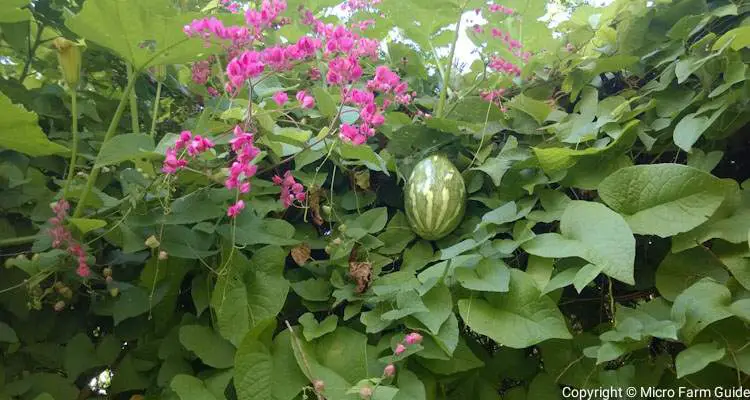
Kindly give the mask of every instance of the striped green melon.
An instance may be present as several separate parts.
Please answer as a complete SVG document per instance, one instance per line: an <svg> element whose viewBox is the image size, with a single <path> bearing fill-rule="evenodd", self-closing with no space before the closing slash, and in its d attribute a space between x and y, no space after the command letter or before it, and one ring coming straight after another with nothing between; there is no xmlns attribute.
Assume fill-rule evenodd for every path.
<svg viewBox="0 0 750 400"><path fill-rule="evenodd" d="M446 158L440 155L433 155L422 160L416 165L409 178L405 188L405 209L408 221L413 230L421 237L428 240L435 240L444 237L456 228L462 220L466 204L466 192L464 180L457 168Z"/></svg>

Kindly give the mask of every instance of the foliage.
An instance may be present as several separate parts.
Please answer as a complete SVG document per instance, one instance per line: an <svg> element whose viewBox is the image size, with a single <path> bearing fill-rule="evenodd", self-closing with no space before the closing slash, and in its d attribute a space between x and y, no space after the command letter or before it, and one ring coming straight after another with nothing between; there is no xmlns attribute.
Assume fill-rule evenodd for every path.
<svg viewBox="0 0 750 400"><path fill-rule="evenodd" d="M0 399L152 398L157 399L475 399L560 397L561 387L736 387L749 377L750 199L746 192L750 38L747 5L718 0L616 1L604 8L576 4L570 19L551 29L538 19L546 13L545 2L512 0L496 4L476 0L288 1L241 2L180 0L10 0L0 4L0 245L5 266L0 273ZM446 155L462 174L468 199L461 225L440 240L425 240L411 227L404 208L404 182L419 161L432 154ZM459 30L477 46L472 63L457 59ZM463 24L462 14L485 22Z"/></svg>

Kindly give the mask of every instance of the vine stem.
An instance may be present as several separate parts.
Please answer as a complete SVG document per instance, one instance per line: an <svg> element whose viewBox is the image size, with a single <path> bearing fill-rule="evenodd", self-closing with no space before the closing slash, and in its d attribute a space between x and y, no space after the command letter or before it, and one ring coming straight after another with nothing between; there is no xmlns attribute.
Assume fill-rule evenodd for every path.
<svg viewBox="0 0 750 400"><path fill-rule="evenodd" d="M159 108L160 96L161 96L162 84L161 79L157 83L156 95L155 96L153 112L151 125L150 130L150 135L153 139L155 136L155 131Z"/></svg>
<svg viewBox="0 0 750 400"><path fill-rule="evenodd" d="M35 39L33 45L30 41L30 36L27 37L28 41L27 45L29 50L28 57L23 67L21 75L18 81L22 84L29 74L31 63L34 57L34 55L40 43L41 36L44 28L44 24L38 24ZM31 19L29 22L29 29L31 29Z"/></svg>
<svg viewBox="0 0 750 400"><path fill-rule="evenodd" d="M129 95L135 84L135 79L130 78L128 83L121 96L120 101L103 140L103 144L109 141L114 134L123 114ZM86 201L92 190L100 171L100 167L94 166L89 175L84 189L79 198L78 203L72 216L76 218L82 216Z"/></svg>
<svg viewBox="0 0 750 400"><path fill-rule="evenodd" d="M71 88L71 103L72 121L71 125L72 141L71 159L70 157L68 172L64 188L62 197L67 198L70 187L75 176L75 169L77 161L78 141L78 123L77 100L77 92L75 88Z"/></svg>
<svg viewBox="0 0 750 400"><path fill-rule="evenodd" d="M35 241L38 235L29 235L31 236L26 236L4 239L0 240L0 248L10 247L23 245L31 243Z"/></svg>
<svg viewBox="0 0 750 400"><path fill-rule="evenodd" d="M139 124L139 120L137 104L137 97L135 91L131 90L129 94L130 108L132 131L134 133L140 133ZM126 68L128 81L131 82L131 81L135 82L137 73L133 71L133 67L128 64Z"/></svg>
<svg viewBox="0 0 750 400"><path fill-rule="evenodd" d="M443 117L448 88L452 72L453 60L454 58L461 27L461 22L463 15L465 4L459 9L459 17L456 24L456 30L453 42L451 45L450 51L448 59L448 64L445 69L445 73L443 75L443 84L440 92L439 99L435 114L439 118Z"/></svg>

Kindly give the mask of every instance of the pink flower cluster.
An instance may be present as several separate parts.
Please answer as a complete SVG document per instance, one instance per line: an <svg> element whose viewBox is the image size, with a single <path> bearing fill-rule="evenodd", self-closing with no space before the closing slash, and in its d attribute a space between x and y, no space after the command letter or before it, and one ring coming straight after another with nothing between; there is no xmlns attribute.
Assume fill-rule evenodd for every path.
<svg viewBox="0 0 750 400"><path fill-rule="evenodd" d="M499 89L487 91L482 91L479 96L484 100L488 102L492 102L498 104L500 104L501 99L505 92L504 88Z"/></svg>
<svg viewBox="0 0 750 400"><path fill-rule="evenodd" d="M301 61L314 56L316 52L321 46L320 40L307 36L303 36L294 44L286 46L276 46L267 48L261 51L245 51L232 59L227 66L226 72L230 82L229 90L233 91L241 87L247 79L260 76L265 71L266 66L275 71L283 71L288 70L294 66L294 62Z"/></svg>
<svg viewBox="0 0 750 400"><path fill-rule="evenodd" d="M221 0L221 3L224 8L228 11L232 13L238 13L240 8L240 3L230 0Z"/></svg>
<svg viewBox="0 0 750 400"><path fill-rule="evenodd" d="M230 141L231 148L236 154L236 161L234 161L229 169L229 175L225 182L225 187L230 190L238 188L241 194L250 192L250 179L257 173L257 165L252 163L260 152L254 143L254 134L246 132L238 125L234 127L234 137Z"/></svg>
<svg viewBox="0 0 750 400"><path fill-rule="evenodd" d="M201 85L206 84L208 81L210 73L210 65L209 61L199 61L194 63L191 68L192 74L192 79L194 83Z"/></svg>
<svg viewBox="0 0 750 400"><path fill-rule="evenodd" d="M281 193L280 198L285 209L288 208L295 200L301 202L305 201L306 195L303 185L295 181L295 178L292 176L290 171L286 171L283 177L276 175L272 178L274 183L275 184L281 187Z"/></svg>
<svg viewBox="0 0 750 400"><path fill-rule="evenodd" d="M63 224L70 207L69 203L65 199L61 199L51 205L53 211L56 215L48 220L51 226L48 230L48 234L52 237L52 247L57 249L65 247L69 254L77 258L78 266L75 272L81 277L88 277L90 274L90 269L87 260L87 256L85 251L81 245L73 238L71 233Z"/></svg>
<svg viewBox="0 0 750 400"><path fill-rule="evenodd" d="M364 9L369 7L373 7L380 3L383 0L346 0L342 5L342 9L352 11Z"/></svg>
<svg viewBox="0 0 750 400"><path fill-rule="evenodd" d="M363 71L357 58L353 56L346 57L336 57L328 62L329 69L326 78L327 83L331 85L340 85L349 84L360 79L362 77Z"/></svg>
<svg viewBox="0 0 750 400"><path fill-rule="evenodd" d="M511 15L514 14L514 10L505 6L496 4L492 4L490 5L489 6L489 11L494 13L495 12L499 12L503 13L507 15Z"/></svg>
<svg viewBox="0 0 750 400"><path fill-rule="evenodd" d="M181 157L186 153L189 157L194 158L200 154L214 147L214 143L210 139L197 135L193 137L191 131L182 131L174 146L168 148L166 152L166 157L162 167L162 171L167 174L172 174L187 166L188 160ZM177 155L181 150L185 151L181 154Z"/></svg>
<svg viewBox="0 0 750 400"><path fill-rule="evenodd" d="M521 69L510 61L508 61L500 57L492 56L490 60L489 66L490 68L499 72L503 72L508 74L517 76L521 74Z"/></svg>
<svg viewBox="0 0 750 400"><path fill-rule="evenodd" d="M284 12L287 8L287 4L285 0L264 0L261 4L260 10L248 9L245 14L246 23L254 27L256 34L261 32L262 30L271 26L274 22L280 13Z"/></svg>
<svg viewBox="0 0 750 400"><path fill-rule="evenodd" d="M407 349L406 345L415 345L421 343L422 339L423 339L422 335L416 332L411 332L413 333L409 333L401 343L398 343L394 351L394 355L400 355L404 353Z"/></svg>
<svg viewBox="0 0 750 400"><path fill-rule="evenodd" d="M375 71L375 75L372 80L367 81L366 90L356 89L342 89L344 103L359 106L359 119L361 122L357 125L341 124L339 136L343 139L357 145L365 143L367 139L375 134L375 129L384 123L383 109L387 108L391 103L392 99L401 104L406 104L411 102L413 94L408 93L408 85L400 79L398 75L390 70L387 66L378 66ZM381 108L375 103L375 92L383 93L385 97Z"/></svg>
<svg viewBox="0 0 750 400"><path fill-rule="evenodd" d="M200 37L205 41L207 46L209 45L209 39L213 36L219 39L232 41L236 45L240 45L252 42L253 37L250 32L246 27L234 26L225 27L223 23L215 17L209 17L211 18L196 19L183 28L183 32L190 37Z"/></svg>
<svg viewBox="0 0 750 400"><path fill-rule="evenodd" d="M245 208L245 202L242 200L238 200L237 202L230 206L227 210L227 214L230 218L234 218L239 215L244 208Z"/></svg>

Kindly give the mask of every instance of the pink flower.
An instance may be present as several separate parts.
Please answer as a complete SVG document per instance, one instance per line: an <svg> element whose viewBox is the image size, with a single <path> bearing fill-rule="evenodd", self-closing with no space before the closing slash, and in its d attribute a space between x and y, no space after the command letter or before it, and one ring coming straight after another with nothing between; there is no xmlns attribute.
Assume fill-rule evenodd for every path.
<svg viewBox="0 0 750 400"><path fill-rule="evenodd" d="M405 342L410 345L418 344L421 343L422 339L423 339L422 335L416 332L412 332L405 337Z"/></svg>
<svg viewBox="0 0 750 400"><path fill-rule="evenodd" d="M394 365L393 364L389 364L384 368L383 375L385 377L393 377L395 374L396 369Z"/></svg>
<svg viewBox="0 0 750 400"><path fill-rule="evenodd" d="M61 199L51 205L53 211L56 215L48 220L51 226L47 232L52 237L52 248L59 248L65 247L68 254L75 257L78 264L76 272L79 276L84 278L90 276L90 269L88 265L86 252L80 243L73 238L71 232L63 224L70 207L69 203L65 199Z"/></svg>
<svg viewBox="0 0 750 400"><path fill-rule="evenodd" d="M245 208L245 204L243 200L238 200L237 202L228 208L227 212L227 216L231 217L229 218L234 218Z"/></svg>
<svg viewBox="0 0 750 400"><path fill-rule="evenodd" d="M310 109L314 107L315 105L315 101L313 97L309 95L303 90L296 94L296 97L297 101L301 103L302 108Z"/></svg>
<svg viewBox="0 0 750 400"><path fill-rule="evenodd" d="M172 174L177 172L178 170L186 167L188 163L187 160L179 159L174 148L168 148L166 152L166 156L163 164L162 171L167 174Z"/></svg>
<svg viewBox="0 0 750 400"><path fill-rule="evenodd" d="M288 96L285 92L281 91L274 93L273 98L274 102L280 107L282 107L288 100Z"/></svg>
<svg viewBox="0 0 750 400"><path fill-rule="evenodd" d="M336 85L349 84L361 78L363 72L357 58L352 56L347 57L338 57L329 61L329 70L327 74L327 83L331 85Z"/></svg>
<svg viewBox="0 0 750 400"><path fill-rule="evenodd" d="M476 24L472 26L472 29L473 31L478 34L482 34L484 31L484 30L480 25Z"/></svg>
<svg viewBox="0 0 750 400"><path fill-rule="evenodd" d="M399 343L396 347L394 351L395 356L396 355L400 355L402 354L406 351L406 347L403 344Z"/></svg>
<svg viewBox="0 0 750 400"><path fill-rule="evenodd" d="M283 177L276 175L272 179L275 184L281 187L281 192L280 199L284 207L287 208L295 201L303 202L306 197L303 185L297 182L290 172L292 171L286 171Z"/></svg>

